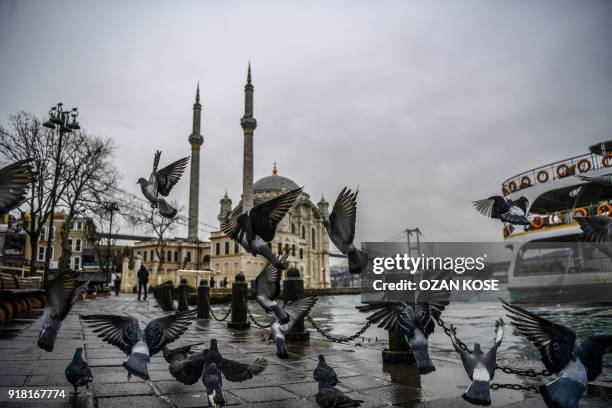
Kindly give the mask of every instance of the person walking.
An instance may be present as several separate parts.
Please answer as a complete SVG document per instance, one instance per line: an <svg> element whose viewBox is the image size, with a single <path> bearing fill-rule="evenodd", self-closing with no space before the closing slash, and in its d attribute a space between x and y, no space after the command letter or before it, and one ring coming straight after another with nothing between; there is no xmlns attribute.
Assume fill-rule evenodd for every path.
<svg viewBox="0 0 612 408"><path fill-rule="evenodd" d="M227 277L228 276L224 277L223 282L223 288L227 288L228 281Z"/></svg>
<svg viewBox="0 0 612 408"><path fill-rule="evenodd" d="M137 274L138 284L138 301L140 301L142 288L144 287L144 300L148 299L147 298L147 290L149 273L147 269L143 264L140 268Z"/></svg>
<svg viewBox="0 0 612 408"><path fill-rule="evenodd" d="M213 276L211 276L209 280L209 286L210 288L214 288L215 284L215 280Z"/></svg>
<svg viewBox="0 0 612 408"><path fill-rule="evenodd" d="M121 283L121 278L119 274L115 274L114 285L115 296L119 296L120 289Z"/></svg>

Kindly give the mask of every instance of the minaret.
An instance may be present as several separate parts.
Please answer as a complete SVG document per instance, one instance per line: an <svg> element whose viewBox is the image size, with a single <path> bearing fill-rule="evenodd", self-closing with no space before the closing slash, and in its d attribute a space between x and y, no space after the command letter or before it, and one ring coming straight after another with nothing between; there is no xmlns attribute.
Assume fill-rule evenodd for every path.
<svg viewBox="0 0 612 408"><path fill-rule="evenodd" d="M245 113L241 120L241 125L243 129L244 137L243 175L242 212L248 212L253 206L253 165L254 161L253 156L253 136L257 123L253 115L253 98L254 88L251 82L251 68L249 62L247 78L247 83L245 86Z"/></svg>
<svg viewBox="0 0 612 408"><path fill-rule="evenodd" d="M188 236L189 241L198 241L198 224L199 202L199 184L200 162L200 147L203 142L203 137L201 134L201 109L199 87L198 82L195 102L193 106L193 119L192 132L188 139L191 146L191 158L190 181L189 207Z"/></svg>

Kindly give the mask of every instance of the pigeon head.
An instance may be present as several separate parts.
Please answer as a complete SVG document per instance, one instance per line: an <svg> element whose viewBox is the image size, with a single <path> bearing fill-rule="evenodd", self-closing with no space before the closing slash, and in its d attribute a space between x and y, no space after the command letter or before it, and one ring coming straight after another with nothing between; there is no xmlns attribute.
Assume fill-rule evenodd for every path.
<svg viewBox="0 0 612 408"><path fill-rule="evenodd" d="M143 178L139 178L137 182L137 184L138 184L142 185L147 183L147 180Z"/></svg>
<svg viewBox="0 0 612 408"><path fill-rule="evenodd" d="M475 343L474 346L474 350L472 350L476 353L482 353L481 348L479 343Z"/></svg>
<svg viewBox="0 0 612 408"><path fill-rule="evenodd" d="M323 354L319 354L318 357L319 361L321 362L325 362L325 358Z"/></svg>
<svg viewBox="0 0 612 408"><path fill-rule="evenodd" d="M79 347L75 349L74 358L74 359L78 359L81 358L82 353L83 349L84 348Z"/></svg>
<svg viewBox="0 0 612 408"><path fill-rule="evenodd" d="M61 322L58 320L51 320L47 324L43 325L43 328L39 334L39 338L37 343L40 348L48 352L52 352L53 350L56 338L61 325Z"/></svg>

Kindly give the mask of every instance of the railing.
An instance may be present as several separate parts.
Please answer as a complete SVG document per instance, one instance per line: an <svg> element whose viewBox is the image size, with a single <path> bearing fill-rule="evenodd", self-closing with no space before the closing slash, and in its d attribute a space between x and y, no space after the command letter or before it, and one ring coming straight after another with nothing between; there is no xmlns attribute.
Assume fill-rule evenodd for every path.
<svg viewBox="0 0 612 408"><path fill-rule="evenodd" d="M518 174L506 180L502 184L502 194L505 196L516 191L527 188L537 184L544 184L550 181L560 179L577 174L583 174L603 168L612 168L612 152L602 156L592 153L582 155L544 165Z"/></svg>

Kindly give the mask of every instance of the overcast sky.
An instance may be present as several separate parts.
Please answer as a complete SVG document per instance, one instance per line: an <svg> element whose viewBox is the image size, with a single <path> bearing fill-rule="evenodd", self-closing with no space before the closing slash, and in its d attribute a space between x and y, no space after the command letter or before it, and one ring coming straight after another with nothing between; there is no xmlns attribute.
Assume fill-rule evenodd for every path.
<svg viewBox="0 0 612 408"><path fill-rule="evenodd" d="M201 86L204 143L201 156L200 221L216 225L220 199L226 189L236 204L240 197L242 181L242 113L247 62L251 59L255 92L255 180L270 174L273 161L278 163L279 173L302 185L316 203L323 193L331 205L342 186L360 187L357 238L368 241L385 240L407 227L420 227L428 240L501 241L501 224L477 214L469 202L499 191L503 180L525 169L586 152L590 144L612 138L612 1L329 1L319 2L141 1L5 1L0 2L0 119L4 124L9 115L22 109L43 116L56 101L79 107L81 123L89 132L112 138L118 146L116 160L125 190L138 193L137 178L149 175L155 149L163 150L162 165L191 153L188 141L196 82ZM188 202L188 173L174 191L184 205Z"/></svg>

